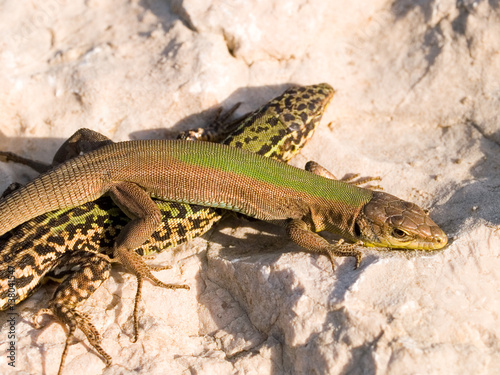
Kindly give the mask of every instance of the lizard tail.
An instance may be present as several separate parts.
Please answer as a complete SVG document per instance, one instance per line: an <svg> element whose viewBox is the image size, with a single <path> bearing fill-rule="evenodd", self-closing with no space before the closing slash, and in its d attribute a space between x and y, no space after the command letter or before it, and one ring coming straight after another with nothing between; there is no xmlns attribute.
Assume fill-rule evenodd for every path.
<svg viewBox="0 0 500 375"><path fill-rule="evenodd" d="M43 174L26 185L14 191L0 200L0 236L21 224L47 212L74 207L96 199L104 193L99 180L95 178L95 174L85 167L85 163L65 163L49 173Z"/></svg>

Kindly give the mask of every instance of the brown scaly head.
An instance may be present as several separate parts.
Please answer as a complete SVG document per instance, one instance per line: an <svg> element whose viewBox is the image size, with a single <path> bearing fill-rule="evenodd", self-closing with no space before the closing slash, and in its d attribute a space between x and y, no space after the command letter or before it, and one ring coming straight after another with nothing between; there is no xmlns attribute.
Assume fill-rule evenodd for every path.
<svg viewBox="0 0 500 375"><path fill-rule="evenodd" d="M443 248L447 244L448 239L444 231L435 224L426 211L414 204L400 199L392 195L386 193L373 191L373 197L362 209L355 221L353 231L357 239L363 241L366 246L375 246L401 249L424 250L435 250Z"/></svg>

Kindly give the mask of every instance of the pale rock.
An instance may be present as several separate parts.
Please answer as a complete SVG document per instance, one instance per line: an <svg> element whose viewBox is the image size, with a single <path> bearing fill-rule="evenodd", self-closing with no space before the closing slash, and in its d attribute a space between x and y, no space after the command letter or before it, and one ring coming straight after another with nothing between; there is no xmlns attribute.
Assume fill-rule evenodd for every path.
<svg viewBox="0 0 500 375"><path fill-rule="evenodd" d="M500 368L500 230L500 98L498 89L500 80L500 3L496 1L440 1L380 0L367 2L321 1L129 1L110 0L33 2L6 0L0 6L0 148L49 162L57 147L79 127L89 127L117 140L161 137L210 123L217 107L243 102L238 114L251 111L293 84L330 83L337 91L316 135L292 164L302 167L307 160L315 159L338 176L351 172L382 177L383 190L431 209L432 217L447 231L453 243L436 254L368 251L360 267L354 271L354 259L338 259L334 273L326 256L309 254L284 238L284 230L267 224L227 218L207 236L159 255L154 264L172 264L173 268L157 274L162 281L189 284L191 290L163 290L146 281L140 306L140 335L137 343L130 342L133 332L132 312L137 280L117 266L111 276L82 307L102 335L102 347L113 357L113 365L107 368L79 331L69 350L64 373L146 374L496 374ZM36 331L30 319L47 303L56 287L49 283L16 308L16 368L8 366L8 311L0 314L0 373L56 373L68 330L44 315L44 328ZM37 175L27 168L1 163L2 188L14 181L25 182Z"/></svg>

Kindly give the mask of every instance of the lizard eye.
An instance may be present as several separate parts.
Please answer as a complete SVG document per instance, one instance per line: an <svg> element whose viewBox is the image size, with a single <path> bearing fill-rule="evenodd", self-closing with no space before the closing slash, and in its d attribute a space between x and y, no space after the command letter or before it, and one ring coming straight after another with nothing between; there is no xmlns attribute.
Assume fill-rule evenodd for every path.
<svg viewBox="0 0 500 375"><path fill-rule="evenodd" d="M402 239L406 237L407 235L407 233L402 230L398 228L394 228L392 232L392 236L398 239Z"/></svg>

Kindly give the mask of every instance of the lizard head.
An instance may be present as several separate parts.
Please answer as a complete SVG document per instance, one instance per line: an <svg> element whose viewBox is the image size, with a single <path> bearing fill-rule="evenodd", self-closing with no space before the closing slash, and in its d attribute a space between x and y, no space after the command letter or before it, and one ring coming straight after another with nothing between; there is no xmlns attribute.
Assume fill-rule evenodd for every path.
<svg viewBox="0 0 500 375"><path fill-rule="evenodd" d="M287 132L299 131L303 132L307 131L308 137L311 130L315 129L316 125L321 119L328 105L331 101L336 91L327 83L322 83L308 86L301 86L293 87L287 90L279 97L269 103L269 106L273 106L281 121L287 128Z"/></svg>
<svg viewBox="0 0 500 375"><path fill-rule="evenodd" d="M353 230L356 237L363 241L366 246L376 246L403 249L424 250L435 250L443 248L447 244L448 239L444 231L435 224L426 211L414 204L400 199L387 193L379 192L373 192L373 198L365 205L355 221Z"/></svg>

